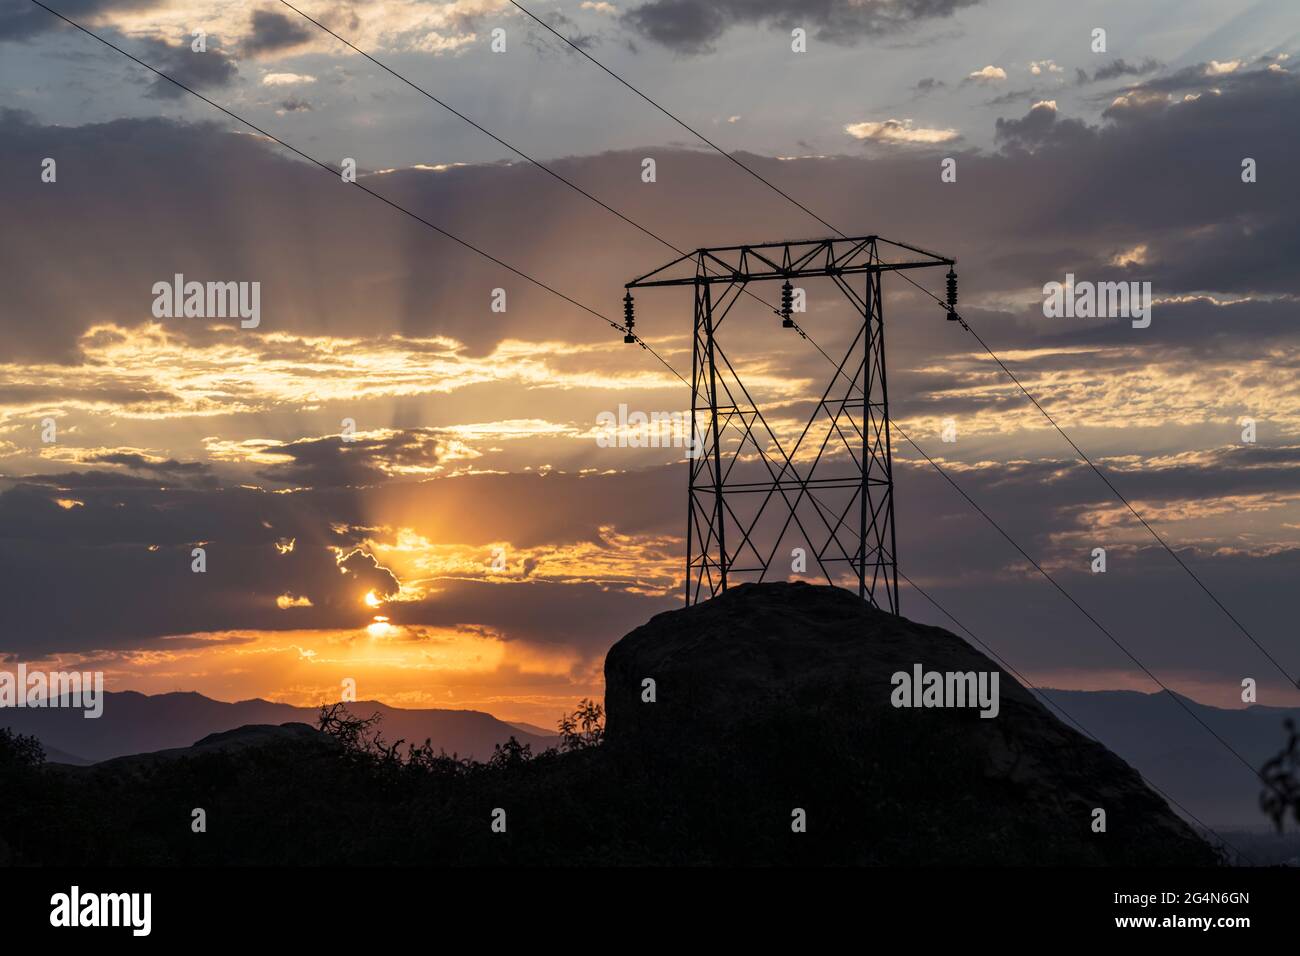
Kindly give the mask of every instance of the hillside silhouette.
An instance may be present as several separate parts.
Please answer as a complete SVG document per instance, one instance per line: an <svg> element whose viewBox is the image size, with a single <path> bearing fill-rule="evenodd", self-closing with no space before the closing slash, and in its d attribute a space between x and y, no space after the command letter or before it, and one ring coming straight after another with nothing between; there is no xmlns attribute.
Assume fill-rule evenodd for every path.
<svg viewBox="0 0 1300 956"><path fill-rule="evenodd" d="M0 712L0 726L40 739L50 761L77 764L95 763L121 756L186 747L203 737L253 724L315 723L317 709L255 699L235 702L218 701L190 691L152 695L129 691L106 693L102 717L86 720L78 708L7 709ZM466 756L487 759L495 747L513 737L539 750L557 743L556 733L536 734L480 711L396 708L377 701L361 701L351 705L359 713L379 713L390 736L415 741L432 740L436 746Z"/></svg>
<svg viewBox="0 0 1300 956"><path fill-rule="evenodd" d="M848 592L828 587L781 583L740 586L705 604L660 614L616 643L605 660L607 722L590 702L566 724L559 746L541 751L512 739L481 762L403 743L356 705L325 712L324 728L249 726L175 752L143 755L87 767L41 765L27 742L8 733L0 742L0 858L14 863L147 864L559 864L1212 865L1219 859L1120 758L1061 723L1007 674L1000 674L1000 713L991 720L968 708L902 709L890 705L891 675L919 664L940 671L993 671L996 665L950 633L876 611ZM206 811L207 833L191 833L192 809ZM1106 809L1107 832L1092 832L1093 809ZM796 809L806 814L806 833L791 829ZM504 810L505 832L491 828L496 810ZM647 702L646 679L654 681L654 703Z"/></svg>

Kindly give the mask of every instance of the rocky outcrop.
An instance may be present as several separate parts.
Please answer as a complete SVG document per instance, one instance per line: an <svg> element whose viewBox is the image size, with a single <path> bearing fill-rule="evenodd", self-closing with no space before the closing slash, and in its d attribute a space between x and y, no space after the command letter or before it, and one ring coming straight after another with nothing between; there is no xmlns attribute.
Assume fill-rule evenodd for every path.
<svg viewBox="0 0 1300 956"><path fill-rule="evenodd" d="M731 801L730 813L774 830L778 819L786 831L802 809L808 830L793 837L823 846L817 857L849 863L1212 864L1215 853L1119 758L1057 719L1012 677L954 634L875 610L847 591L795 582L737 586L708 603L658 615L614 645L605 659L608 757L643 761L659 779L676 778L683 801L693 796ZM997 716L981 717L979 707L901 707L899 672L912 677L919 672L997 675ZM791 837L771 835L773 852L789 859ZM1103 810L1106 830L1094 829Z"/></svg>

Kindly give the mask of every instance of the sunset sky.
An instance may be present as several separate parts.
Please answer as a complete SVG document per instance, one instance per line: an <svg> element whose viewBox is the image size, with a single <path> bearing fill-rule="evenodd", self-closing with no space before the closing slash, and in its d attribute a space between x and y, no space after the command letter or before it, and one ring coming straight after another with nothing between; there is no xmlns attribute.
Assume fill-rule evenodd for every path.
<svg viewBox="0 0 1300 956"><path fill-rule="evenodd" d="M580 697L601 695L604 651L635 625L682 602L686 472L680 449L599 448L596 419L605 410L684 411L691 398L674 374L600 321L321 170L25 0L0 0L0 651L10 663L104 670L108 688L319 704L354 677L360 697L406 706L472 708L548 726ZM897 238L958 259L962 309L988 343L1260 643L1294 676L1300 667L1293 601L1300 577L1300 10L1293 0L1050 0L520 0L628 82L847 234ZM617 320L624 283L677 255L430 101L277 1L42 0L62 14L327 165L355 158L362 185ZM1242 678L1258 680L1261 703L1300 705L1300 695L1139 525L967 334L902 280L885 279L891 412L899 424L1166 684L1207 703L1239 707ZM294 6L679 248L824 236L827 230L503 1L294 2ZM902 441L894 442L899 566L1011 664L1044 687L1157 689ZM781 435L796 434L829 375L823 356L757 308L732 325L730 353ZM1151 281L1152 323L1044 317L1042 287L1070 273L1085 281ZM259 281L261 322L153 316L155 282ZM690 289L638 295L638 331L678 371L690 370ZM834 355L854 334L830 287L810 285L803 325ZM904 584L902 613L928 623L951 624ZM1108 549L1107 574L1089 573L1092 548ZM808 52L791 52L791 29L807 30ZM206 548L207 573L191 573L193 547ZM956 158L957 182L940 181L942 159ZM1258 181L1242 182L1242 159L1256 160ZM57 161L57 181L42 182L43 159ZM656 182L642 182L643 159L656 160ZM918 279L942 293L940 271Z"/></svg>

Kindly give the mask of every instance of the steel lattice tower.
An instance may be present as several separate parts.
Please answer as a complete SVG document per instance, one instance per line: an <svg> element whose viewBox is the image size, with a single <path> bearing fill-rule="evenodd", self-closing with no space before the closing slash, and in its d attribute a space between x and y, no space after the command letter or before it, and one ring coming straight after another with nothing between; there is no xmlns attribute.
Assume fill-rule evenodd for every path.
<svg viewBox="0 0 1300 956"><path fill-rule="evenodd" d="M698 249L626 284L624 310L631 342L632 289L691 285L694 290L691 433L699 443L689 466L685 598L688 605L714 596L739 580L765 580L792 522L809 545L817 568L830 585L856 579L859 595L881 609L898 614L898 598L892 462L881 281L885 272L949 266L949 319L955 297L954 261L903 243L869 236L769 243ZM790 280L831 278L860 318L856 333L801 433L787 450L741 380L720 341L719 330L750 282L783 281L783 323L802 332L790 317ZM892 263L881 258L882 247L905 257Z"/></svg>

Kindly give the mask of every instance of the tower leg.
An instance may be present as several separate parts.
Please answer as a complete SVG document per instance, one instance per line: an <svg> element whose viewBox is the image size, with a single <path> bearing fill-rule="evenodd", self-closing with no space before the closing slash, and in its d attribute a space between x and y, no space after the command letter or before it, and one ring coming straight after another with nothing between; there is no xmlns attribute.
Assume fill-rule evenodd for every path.
<svg viewBox="0 0 1300 956"><path fill-rule="evenodd" d="M717 540L719 581L716 591L726 591L728 564L725 529L725 507L722 484L721 455L719 432L719 417L711 291L708 283L696 284L698 305L704 328L706 343L714 487L714 536Z"/></svg>
<svg viewBox="0 0 1300 956"><path fill-rule="evenodd" d="M860 594L881 610L898 613L898 602L892 466L892 450L885 357L884 328L880 273L870 272L866 274L865 314L864 419L862 451L863 477L860 523L861 537Z"/></svg>
<svg viewBox="0 0 1300 956"><path fill-rule="evenodd" d="M729 562L728 558L721 440L722 424L719 417L718 376L713 329L713 305L711 289L707 282L696 282L695 287L695 306L692 369L692 403L691 418L692 438L701 440L697 456L688 460L689 486L685 600L687 605L713 597L728 587ZM700 419L703 414L707 414L702 429Z"/></svg>

